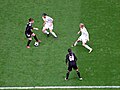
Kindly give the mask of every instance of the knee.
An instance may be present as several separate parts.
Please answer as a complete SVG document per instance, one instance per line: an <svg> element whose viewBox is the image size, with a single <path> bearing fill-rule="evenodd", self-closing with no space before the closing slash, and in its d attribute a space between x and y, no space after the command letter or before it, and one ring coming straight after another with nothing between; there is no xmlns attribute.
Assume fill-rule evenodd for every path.
<svg viewBox="0 0 120 90"><path fill-rule="evenodd" d="M85 46L85 43L82 43L82 46Z"/></svg>
<svg viewBox="0 0 120 90"><path fill-rule="evenodd" d="M72 72L68 70L67 73L68 73Z"/></svg>
<svg viewBox="0 0 120 90"><path fill-rule="evenodd" d="M32 40L32 38L28 38L28 40Z"/></svg>
<svg viewBox="0 0 120 90"><path fill-rule="evenodd" d="M50 30L50 34L51 33L54 31Z"/></svg>
<svg viewBox="0 0 120 90"><path fill-rule="evenodd" d="M42 32L45 33L45 30L43 28Z"/></svg>
<svg viewBox="0 0 120 90"><path fill-rule="evenodd" d="M78 69L76 69L76 72L78 72Z"/></svg>
<svg viewBox="0 0 120 90"><path fill-rule="evenodd" d="M35 36L34 32L32 35L33 36Z"/></svg>

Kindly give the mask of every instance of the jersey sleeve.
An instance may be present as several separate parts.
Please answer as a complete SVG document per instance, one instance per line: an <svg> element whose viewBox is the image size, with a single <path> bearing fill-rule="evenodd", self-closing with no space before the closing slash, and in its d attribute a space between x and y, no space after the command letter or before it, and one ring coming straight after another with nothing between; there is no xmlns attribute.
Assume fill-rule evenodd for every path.
<svg viewBox="0 0 120 90"><path fill-rule="evenodd" d="M29 24L29 28L32 29L33 29L32 24Z"/></svg>
<svg viewBox="0 0 120 90"><path fill-rule="evenodd" d="M66 65L69 59L68 53L66 56Z"/></svg>
<svg viewBox="0 0 120 90"><path fill-rule="evenodd" d="M50 16L51 21L53 21L53 20Z"/></svg>
<svg viewBox="0 0 120 90"><path fill-rule="evenodd" d="M28 23L26 27L27 32L28 31L32 31L30 30L33 29L32 24L30 23Z"/></svg>
<svg viewBox="0 0 120 90"><path fill-rule="evenodd" d="M75 61L77 61L77 58L75 54L73 53Z"/></svg>
<svg viewBox="0 0 120 90"><path fill-rule="evenodd" d="M53 19L51 17L47 16L46 18L46 22L53 22Z"/></svg>

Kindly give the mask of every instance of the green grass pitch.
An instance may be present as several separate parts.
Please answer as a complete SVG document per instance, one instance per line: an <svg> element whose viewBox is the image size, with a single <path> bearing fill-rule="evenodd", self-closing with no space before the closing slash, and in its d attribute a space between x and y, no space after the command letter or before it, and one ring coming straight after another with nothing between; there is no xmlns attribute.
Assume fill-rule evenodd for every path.
<svg viewBox="0 0 120 90"><path fill-rule="evenodd" d="M0 59L0 86L84 86L88 85L93 86L119 86L120 84L120 42L120 12L120 0L0 0ZM65 55L67 54L67 50L79 36L76 34L79 30L79 23L83 22L85 24L90 34L90 41L88 44L93 48L93 52L89 55L88 52L84 47L82 47L80 42L76 47L72 48L73 52L77 55L78 59L77 63L80 71L84 81L79 81L75 72L75 71L71 72L68 82L64 80L66 74L67 68L65 64ZM42 42L39 47L34 47L34 38L31 44L31 49L26 49L27 40L24 34L25 26L27 22L30 17L34 18L35 21L34 26L39 28L39 31L34 31L38 38L42 40ZM42 23L43 23L41 15L44 11L51 16L54 20L54 31L58 34L58 39L54 39L51 35L48 39L42 32Z"/></svg>

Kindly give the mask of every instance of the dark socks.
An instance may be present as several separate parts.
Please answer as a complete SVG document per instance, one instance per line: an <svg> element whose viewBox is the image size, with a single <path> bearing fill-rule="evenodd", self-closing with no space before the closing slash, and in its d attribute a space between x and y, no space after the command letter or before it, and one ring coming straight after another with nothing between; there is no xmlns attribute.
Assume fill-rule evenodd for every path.
<svg viewBox="0 0 120 90"><path fill-rule="evenodd" d="M67 72L66 77L67 80L69 76L69 72Z"/></svg>
<svg viewBox="0 0 120 90"><path fill-rule="evenodd" d="M31 41L32 40L28 40L27 46L29 46L29 45Z"/></svg>
<svg viewBox="0 0 120 90"><path fill-rule="evenodd" d="M76 71L79 78L82 78L80 76L80 72L78 71Z"/></svg>
<svg viewBox="0 0 120 90"><path fill-rule="evenodd" d="M35 34L34 39L38 42L37 36Z"/></svg>

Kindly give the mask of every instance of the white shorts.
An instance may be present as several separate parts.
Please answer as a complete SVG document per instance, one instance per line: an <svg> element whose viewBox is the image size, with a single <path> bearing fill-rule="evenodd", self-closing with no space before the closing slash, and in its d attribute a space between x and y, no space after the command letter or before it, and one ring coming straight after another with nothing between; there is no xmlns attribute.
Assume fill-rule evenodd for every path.
<svg viewBox="0 0 120 90"><path fill-rule="evenodd" d="M44 31L46 29L53 30L53 23L46 23L43 28Z"/></svg>
<svg viewBox="0 0 120 90"><path fill-rule="evenodd" d="M85 36L81 35L78 39L80 41L82 41L82 43L87 43L85 42L89 41L89 36Z"/></svg>

